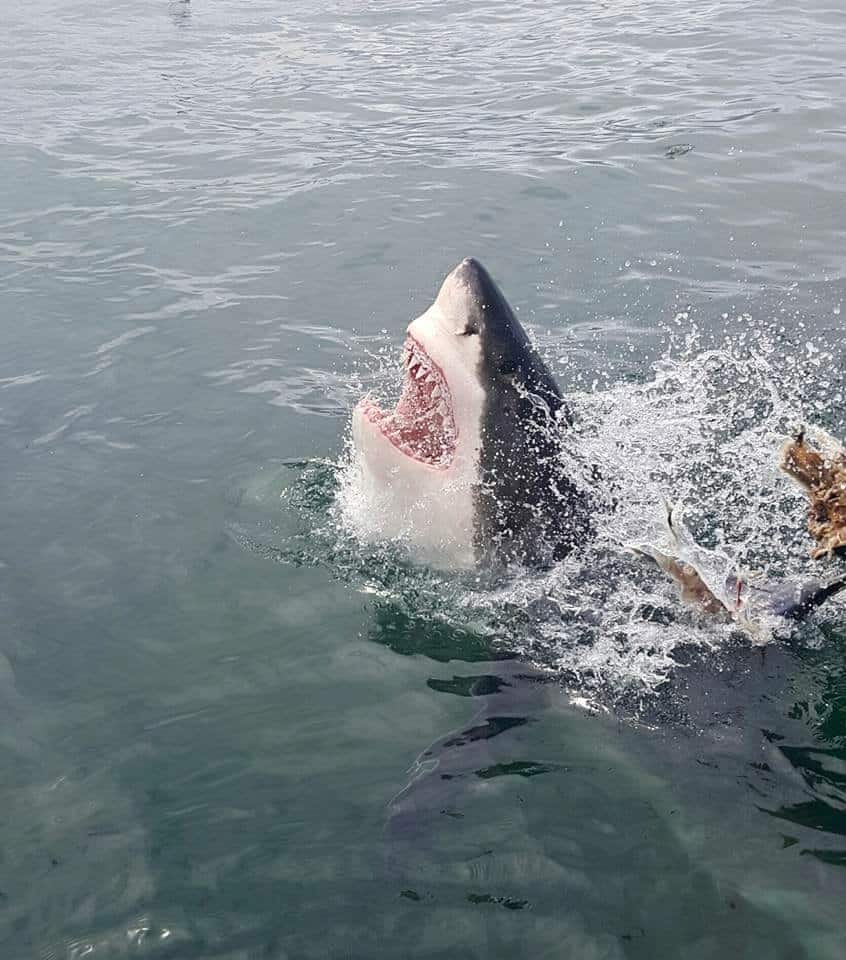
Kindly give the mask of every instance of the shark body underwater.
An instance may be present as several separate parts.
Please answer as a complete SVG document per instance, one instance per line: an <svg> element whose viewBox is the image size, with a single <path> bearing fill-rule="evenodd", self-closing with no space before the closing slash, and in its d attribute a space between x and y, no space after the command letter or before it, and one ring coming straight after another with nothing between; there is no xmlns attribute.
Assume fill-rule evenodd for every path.
<svg viewBox="0 0 846 960"><path fill-rule="evenodd" d="M403 349L404 389L394 409L385 410L369 396L357 404L352 417L352 434L363 489L378 520L376 530L380 539L402 541L418 559L449 569L510 566L549 567L595 536L603 498L595 496L596 469L577 462L572 416L556 380L488 271L476 259L466 258L449 273L430 307L409 324ZM761 590L749 589L763 615L798 620L846 585L846 577L833 582L766 583ZM713 559L677 524L671 538L676 549L659 551L642 544L635 548L681 584L683 600L697 599L684 578L711 582L703 573ZM697 597L706 613L716 604L742 623L750 608L714 600L714 591L702 589Z"/></svg>

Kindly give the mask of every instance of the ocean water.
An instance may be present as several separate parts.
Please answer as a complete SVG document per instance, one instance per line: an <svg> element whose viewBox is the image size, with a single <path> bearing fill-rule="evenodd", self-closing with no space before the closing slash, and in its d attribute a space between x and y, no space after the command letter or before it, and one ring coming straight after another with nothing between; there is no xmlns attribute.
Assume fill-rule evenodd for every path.
<svg viewBox="0 0 846 960"><path fill-rule="evenodd" d="M695 617L652 572L608 546L640 532L663 497L684 499L701 540L774 574L810 572L801 498L776 468L777 445L802 422L846 436L843 365L846 13L833 3L723 0L698 5L660 0L364 3L35 0L3 9L0 114L0 950L2 960L329 958L838 958L846 941L846 606L834 603L806 628L765 643ZM444 274L466 254L487 264L544 352L578 414L581 449L613 483L619 509L607 518L604 542L551 571L492 584L419 567L396 545L362 544L347 450L349 409L364 391L395 392L404 325L429 304Z"/></svg>

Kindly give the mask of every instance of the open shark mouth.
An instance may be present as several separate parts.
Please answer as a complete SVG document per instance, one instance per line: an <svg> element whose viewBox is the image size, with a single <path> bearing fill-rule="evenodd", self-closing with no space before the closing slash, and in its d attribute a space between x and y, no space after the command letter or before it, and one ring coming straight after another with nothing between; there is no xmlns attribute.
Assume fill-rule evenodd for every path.
<svg viewBox="0 0 846 960"><path fill-rule="evenodd" d="M371 399L362 402L362 411L367 420L377 427L385 438L407 457L439 469L446 469L452 463L457 447L457 432L451 395L443 372L429 356L417 340L409 336L404 345L402 359L406 374L403 392L392 412L383 410Z"/></svg>

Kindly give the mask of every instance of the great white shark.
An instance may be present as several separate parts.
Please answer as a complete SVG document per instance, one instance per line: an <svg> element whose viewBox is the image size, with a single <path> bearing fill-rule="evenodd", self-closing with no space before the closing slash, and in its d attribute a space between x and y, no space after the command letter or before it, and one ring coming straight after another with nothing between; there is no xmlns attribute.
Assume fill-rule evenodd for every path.
<svg viewBox="0 0 846 960"><path fill-rule="evenodd" d="M592 534L592 501L588 486L564 467L572 440L570 414L555 379L488 271L476 260L468 257L450 272L431 306L408 326L403 352L404 390L394 410L385 410L370 396L360 402L353 412L352 432L363 489L379 512L379 533L383 538L401 540L415 553L440 565L469 568L480 561L520 562L535 565L557 561Z"/></svg>
<svg viewBox="0 0 846 960"><path fill-rule="evenodd" d="M402 354L403 393L390 410L367 396L353 409L352 434L359 491L367 500L371 535L403 543L417 556L441 566L470 568L515 562L531 566L552 564L596 535L603 499L593 488L601 478L590 464L579 463L571 414L554 377L490 275L476 259L465 259L447 275L432 305L409 324ZM536 756L539 742L523 736L545 704L548 675L509 656L493 659L483 675L430 681L430 688L480 699L484 705L462 726L437 739L419 754L405 783L389 803L388 868L396 879L419 880L417 852L424 834L439 836L474 810L468 804L476 792L493 789L503 779L557 773L565 769ZM705 613L730 619L757 638L774 618L797 621L846 585L846 577L830 582L750 581L722 555L699 547L682 523L681 512L668 510L661 537L629 546L679 582L684 599L695 601ZM516 910L524 903L500 897L487 899ZM417 890L405 889L401 895L420 900Z"/></svg>
<svg viewBox="0 0 846 960"><path fill-rule="evenodd" d="M574 436L571 414L553 375L488 272L476 259L466 258L449 273L430 307L408 325L402 360L405 375L402 393L394 409L385 409L368 395L353 410L352 433L361 490L369 500L370 528L380 539L400 541L421 559L454 568L491 564L550 565L593 536L598 499L591 486L598 474L573 456ZM829 582L768 582L766 586L744 586L738 576L729 579L737 596L730 604L715 585L716 560L692 542L680 521L669 525L671 549L640 544L636 551L651 557L667 572L709 600L702 607L708 612L728 610L736 620L753 622L749 611L796 620L846 586L843 576Z"/></svg>

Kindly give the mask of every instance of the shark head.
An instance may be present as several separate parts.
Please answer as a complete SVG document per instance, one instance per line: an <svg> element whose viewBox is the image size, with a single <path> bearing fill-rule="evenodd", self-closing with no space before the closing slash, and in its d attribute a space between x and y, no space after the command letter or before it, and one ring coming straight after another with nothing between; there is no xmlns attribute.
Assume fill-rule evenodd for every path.
<svg viewBox="0 0 846 960"><path fill-rule="evenodd" d="M417 556L440 565L466 567L491 558L536 563L559 558L589 533L588 498L565 473L562 462L564 435L570 419L558 385L496 284L478 260L465 259L446 277L432 305L409 325L401 359L405 374L403 393L393 409L385 409L369 396L360 402L353 413L352 432L362 484L366 494L373 535L403 541Z"/></svg>

